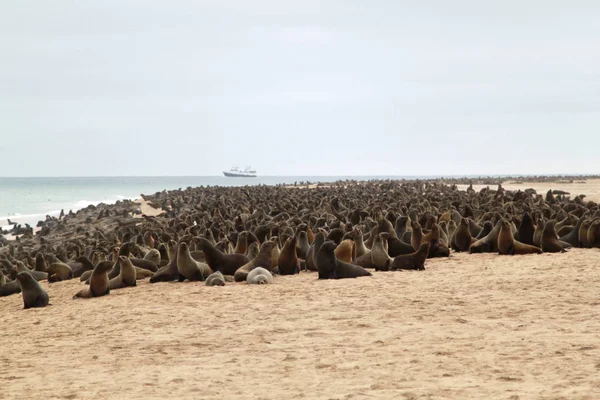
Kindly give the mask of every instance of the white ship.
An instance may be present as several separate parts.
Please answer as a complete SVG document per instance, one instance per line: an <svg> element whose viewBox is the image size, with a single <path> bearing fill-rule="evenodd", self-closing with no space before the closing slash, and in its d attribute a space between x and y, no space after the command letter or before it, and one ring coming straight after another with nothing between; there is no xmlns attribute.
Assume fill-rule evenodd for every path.
<svg viewBox="0 0 600 400"><path fill-rule="evenodd" d="M230 171L223 171L223 174L227 177L257 177L256 171L252 169L251 168L250 166L246 167L244 171L240 170L237 166L235 166L230 169Z"/></svg>

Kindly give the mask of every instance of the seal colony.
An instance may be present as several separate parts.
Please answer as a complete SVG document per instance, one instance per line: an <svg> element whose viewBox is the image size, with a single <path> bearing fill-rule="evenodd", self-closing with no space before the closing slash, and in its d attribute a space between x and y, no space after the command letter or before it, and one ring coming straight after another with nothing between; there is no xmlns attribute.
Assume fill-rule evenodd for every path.
<svg viewBox="0 0 600 400"><path fill-rule="evenodd" d="M450 257L451 251L474 253L490 252L502 255L517 255L566 252L571 247L600 247L600 206L581 195L572 197L568 192L550 190L542 195L531 189L507 191L500 184L475 191L471 185L463 192L456 185L470 180L341 181L312 188L275 186L202 187L160 192L142 198L151 206L162 211L157 216L139 215L139 205L130 201L121 201L113 205L90 206L75 213L70 212L40 223L41 230L35 234L30 230L0 247L0 296L22 293L26 308L48 306L48 295L37 281L55 282L79 278L86 286L73 295L74 299L104 296L120 288L135 288L138 280L149 279L149 283L199 281L209 286L276 283L278 275L314 274L315 279L369 278L376 271L425 271L427 259Z"/></svg>

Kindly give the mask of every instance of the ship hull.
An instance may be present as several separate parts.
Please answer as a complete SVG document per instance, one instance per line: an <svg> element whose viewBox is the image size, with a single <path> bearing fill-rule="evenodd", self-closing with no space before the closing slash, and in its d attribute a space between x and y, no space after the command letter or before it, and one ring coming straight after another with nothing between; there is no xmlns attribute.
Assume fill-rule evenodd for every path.
<svg viewBox="0 0 600 400"><path fill-rule="evenodd" d="M254 178L258 176L255 174L242 174L227 172L224 171L223 173L225 177L231 177L250 178Z"/></svg>

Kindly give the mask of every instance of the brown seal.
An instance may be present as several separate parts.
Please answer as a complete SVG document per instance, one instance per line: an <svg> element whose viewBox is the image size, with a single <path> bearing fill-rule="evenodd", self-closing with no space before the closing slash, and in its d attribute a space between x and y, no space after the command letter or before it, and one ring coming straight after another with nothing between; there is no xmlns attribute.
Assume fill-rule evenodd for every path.
<svg viewBox="0 0 600 400"><path fill-rule="evenodd" d="M261 246L258 255L252 260L235 271L234 278L236 282L240 282L245 281L249 272L258 267L262 267L270 271L273 267L272 253L277 244L273 241L265 241Z"/></svg>
<svg viewBox="0 0 600 400"><path fill-rule="evenodd" d="M103 261L96 265L91 274L89 286L77 293L72 299L81 298L86 298L97 297L109 294L110 292L108 273L113 267L113 263L110 261Z"/></svg>
<svg viewBox="0 0 600 400"><path fill-rule="evenodd" d="M69 265L61 262L57 262L52 264L47 268L48 280L49 283L54 282L67 280L73 278L73 271Z"/></svg>
<svg viewBox="0 0 600 400"><path fill-rule="evenodd" d="M370 255L372 263L374 266L376 271L389 271L389 266L392 260L388 253L388 238L390 234L387 232L382 232L377 235L374 240Z"/></svg>
<svg viewBox="0 0 600 400"><path fill-rule="evenodd" d="M498 250L500 254L510 255L542 253L542 249L538 247L522 243L514 239L513 232L510 222L502 218L501 223L500 231L498 235Z"/></svg>
<svg viewBox="0 0 600 400"><path fill-rule="evenodd" d="M335 256L341 261L349 263L353 263L354 259L355 246L353 241L349 239L345 239L338 245L334 252Z"/></svg>
<svg viewBox="0 0 600 400"><path fill-rule="evenodd" d="M47 293L35 279L30 272L26 271L17 273L17 279L21 288L25 309L33 307L46 307L49 303L49 297Z"/></svg>
<svg viewBox="0 0 600 400"><path fill-rule="evenodd" d="M467 218L462 218L454 233L453 241L452 245L453 249L460 252L463 251L468 251L470 246L474 241L472 237Z"/></svg>
<svg viewBox="0 0 600 400"><path fill-rule="evenodd" d="M209 266L212 271L219 271L226 275L234 275L237 270L238 269L249 262L249 258L242 254L224 254L214 246L206 238L194 238L198 249L204 252L206 264Z"/></svg>
<svg viewBox="0 0 600 400"><path fill-rule="evenodd" d="M277 264L278 268L279 275L291 275L299 273L300 269L300 264L299 260L297 256L296 248L297 236L290 236L286 241L280 253Z"/></svg>
<svg viewBox="0 0 600 400"><path fill-rule="evenodd" d="M393 260L390 265L391 270L425 270L424 263L428 256L429 252L430 243L425 242L420 245L418 250L412 254L396 256Z"/></svg>
<svg viewBox="0 0 600 400"><path fill-rule="evenodd" d="M36 255L35 262L35 266L34 271L46 272L47 266L47 264L44 256L43 253L39 252Z"/></svg>
<svg viewBox="0 0 600 400"><path fill-rule="evenodd" d="M411 223L412 232L411 233L411 244L415 252L419 249L420 245L423 241L423 235L422 228L419 222L413 220Z"/></svg>
<svg viewBox="0 0 600 400"><path fill-rule="evenodd" d="M136 270L131 261L128 257L122 255L118 257L118 261L120 268L120 272L118 276L110 280L109 284L110 290L123 288L132 286L136 286Z"/></svg>
<svg viewBox="0 0 600 400"><path fill-rule="evenodd" d="M190 281L204 281L208 275L209 275L213 272L206 263L201 263L194 260L190 254L188 245L184 242L183 242L178 245L177 266L180 277L179 278L180 282L186 279Z"/></svg>
<svg viewBox="0 0 600 400"><path fill-rule="evenodd" d="M559 241L554 226L554 220L550 220L546 222L543 230L541 240L541 247L542 251L550 253L557 252L564 252L566 251L562 244Z"/></svg>
<svg viewBox="0 0 600 400"><path fill-rule="evenodd" d="M317 254L316 261L319 277L319 279L336 279L353 278L365 276L372 276L372 274L365 269L357 265L347 263L337 260L334 253L336 247L336 243L332 241L326 241L320 248Z"/></svg>
<svg viewBox="0 0 600 400"><path fill-rule="evenodd" d="M15 270L16 268L17 273L24 272L30 272L32 276L37 280L35 281L46 280L48 276L47 272L33 271L29 270L29 268L27 268L23 262L17 260Z"/></svg>
<svg viewBox="0 0 600 400"><path fill-rule="evenodd" d="M597 219L593 221L588 229L587 236L587 243L589 247L596 248L600 247L600 219Z"/></svg>
<svg viewBox="0 0 600 400"><path fill-rule="evenodd" d="M474 242L469 248L469 253L483 253L494 252L498 251L498 235L500 231L501 225L501 221L497 221L496 225L494 227L487 235L480 239Z"/></svg>
<svg viewBox="0 0 600 400"><path fill-rule="evenodd" d="M316 262L316 258L318 251L324 242L325 242L326 232L321 227L315 236L315 240L307 253L306 264L306 269L313 271L317 271Z"/></svg>
<svg viewBox="0 0 600 400"><path fill-rule="evenodd" d="M522 217L518 232L518 238L520 242L529 245L533 245L533 238L535 230L535 226L533 220L528 212L525 212Z"/></svg>
<svg viewBox="0 0 600 400"><path fill-rule="evenodd" d="M149 281L150 283L165 282L179 280L179 273L177 265L177 254L178 256L177 245L174 240L169 240L168 250L170 259L168 264L162 267L151 277Z"/></svg>

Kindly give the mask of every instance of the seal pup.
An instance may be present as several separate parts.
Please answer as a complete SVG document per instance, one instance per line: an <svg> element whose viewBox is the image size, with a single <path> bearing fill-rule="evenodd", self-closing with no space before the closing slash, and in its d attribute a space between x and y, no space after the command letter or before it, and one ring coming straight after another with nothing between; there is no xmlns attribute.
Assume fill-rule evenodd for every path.
<svg viewBox="0 0 600 400"><path fill-rule="evenodd" d="M109 281L109 286L110 290L123 288L131 286L136 286L136 270L128 257L120 255L117 261L120 266L120 272L118 276L113 278Z"/></svg>
<svg viewBox="0 0 600 400"><path fill-rule="evenodd" d="M207 286L225 286L225 278L223 274L219 271L216 271L208 276L206 279L205 284Z"/></svg>
<svg viewBox="0 0 600 400"><path fill-rule="evenodd" d="M260 267L256 267L247 274L246 280L248 284L273 284L273 275L269 271L264 268Z"/></svg>
<svg viewBox="0 0 600 400"><path fill-rule="evenodd" d="M25 309L35 307L46 307L49 303L49 297L47 293L32 275L29 271L22 271L17 274L17 279L21 288Z"/></svg>
<svg viewBox="0 0 600 400"><path fill-rule="evenodd" d="M276 243L272 241L265 241L261 246L258 255L251 261L236 270L234 274L234 278L236 282L241 282L245 280L249 272L258 267L262 267L268 270L271 270L273 266L272 253L273 249L276 247Z"/></svg>
<svg viewBox="0 0 600 400"><path fill-rule="evenodd" d="M502 218L500 231L498 235L498 248L499 254L508 255L542 253L542 249L535 246L522 243L514 239L513 232L511 225L507 220L503 219Z"/></svg>
<svg viewBox="0 0 600 400"><path fill-rule="evenodd" d="M430 243L425 242L420 245L418 250L412 254L396 256L393 260L390 265L390 270L425 270L424 263L428 256L429 252Z"/></svg>
<svg viewBox="0 0 600 400"><path fill-rule="evenodd" d="M354 278L364 276L373 276L370 272L360 266L339 261L335 256L334 251L337 245L332 241L326 241L320 248L317 254L316 262L318 271L319 279L335 279Z"/></svg>
<svg viewBox="0 0 600 400"><path fill-rule="evenodd" d="M80 298L85 298L98 297L109 294L110 292L108 273L113 267L113 261L102 261L97 264L91 274L89 286L75 294L73 299Z"/></svg>

